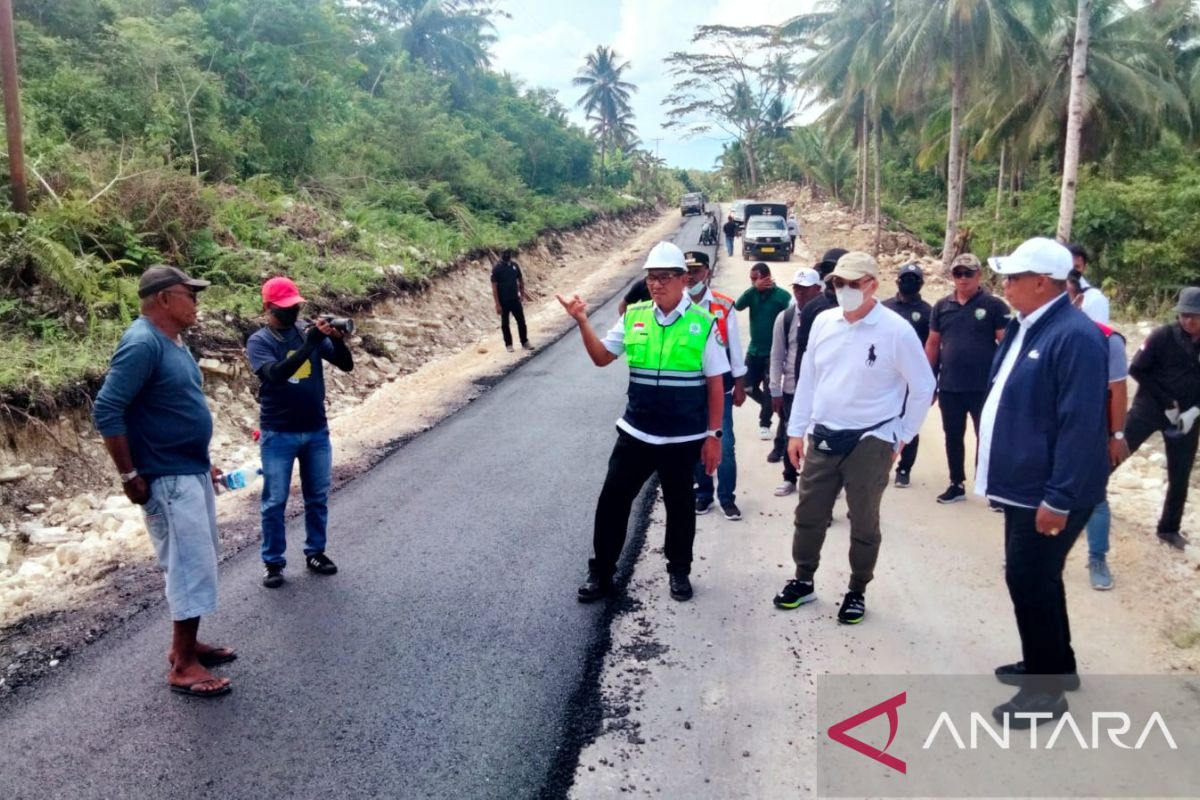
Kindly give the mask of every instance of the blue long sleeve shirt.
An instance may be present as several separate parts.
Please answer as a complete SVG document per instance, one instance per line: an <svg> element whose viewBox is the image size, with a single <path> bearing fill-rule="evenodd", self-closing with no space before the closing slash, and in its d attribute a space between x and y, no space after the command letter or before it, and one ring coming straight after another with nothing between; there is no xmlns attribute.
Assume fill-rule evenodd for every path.
<svg viewBox="0 0 1200 800"><path fill-rule="evenodd" d="M124 333L110 363L110 369L95 401L92 419L103 437L127 435L134 466L147 481L161 476L205 473L210 470L208 449L212 433L212 420L202 388L202 375L188 348L170 339L145 317L138 317Z"/></svg>

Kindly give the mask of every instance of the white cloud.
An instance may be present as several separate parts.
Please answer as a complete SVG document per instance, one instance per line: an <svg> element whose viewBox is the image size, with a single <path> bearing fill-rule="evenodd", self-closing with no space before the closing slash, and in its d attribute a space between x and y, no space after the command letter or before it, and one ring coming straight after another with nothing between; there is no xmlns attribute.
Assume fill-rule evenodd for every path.
<svg viewBox="0 0 1200 800"><path fill-rule="evenodd" d="M595 45L590 36L569 21L560 19L543 28L518 32L510 31L501 36L493 48L493 62L497 69L513 73L532 85L554 88L567 84L582 64L586 53L591 51Z"/></svg>

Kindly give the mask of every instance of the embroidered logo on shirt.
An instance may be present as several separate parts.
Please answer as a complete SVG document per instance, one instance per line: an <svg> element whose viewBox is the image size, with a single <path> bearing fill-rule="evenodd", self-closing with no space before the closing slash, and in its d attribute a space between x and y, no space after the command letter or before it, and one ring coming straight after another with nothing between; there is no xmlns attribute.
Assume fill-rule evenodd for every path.
<svg viewBox="0 0 1200 800"><path fill-rule="evenodd" d="M1031 350L1028 354L1028 358L1036 360L1040 358L1040 353L1036 350Z"/></svg>
<svg viewBox="0 0 1200 800"><path fill-rule="evenodd" d="M974 310L974 315L976 319L981 321L985 318L986 314L986 309L981 308Z"/></svg>
<svg viewBox="0 0 1200 800"><path fill-rule="evenodd" d="M874 366L877 358L875 351L875 345L869 345L868 355L866 361L867 366Z"/></svg>
<svg viewBox="0 0 1200 800"><path fill-rule="evenodd" d="M645 324L642 322L635 322L632 327L633 330L640 330L645 328Z"/></svg>
<svg viewBox="0 0 1200 800"><path fill-rule="evenodd" d="M918 311L913 311L911 317L914 322L919 322L921 318L921 313Z"/></svg>
<svg viewBox="0 0 1200 800"><path fill-rule="evenodd" d="M689 327L689 332L694 335L698 335L701 331L701 327L699 323L692 322Z"/></svg>

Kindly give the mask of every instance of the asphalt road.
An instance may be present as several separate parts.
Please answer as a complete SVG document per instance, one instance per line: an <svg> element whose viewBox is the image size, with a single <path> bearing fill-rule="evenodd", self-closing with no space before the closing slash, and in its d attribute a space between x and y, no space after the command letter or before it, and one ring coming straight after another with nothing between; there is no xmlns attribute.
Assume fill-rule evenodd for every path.
<svg viewBox="0 0 1200 800"><path fill-rule="evenodd" d="M331 499L330 552L342 571L333 579L305 574L301 560L302 520L289 524L289 582L276 591L261 588L258 556L252 547L222 566L222 609L202 626L202 638L238 648L240 660L217 670L235 681L231 695L207 700L177 697L165 685L169 623L165 605L159 603L59 667L55 675L0 709L0 796L7 798L297 797L512 798L561 795L572 772L585 681L594 681L608 636L605 605L582 606L573 599L590 554L591 519L627 384L623 364L596 370L573 331L517 369L476 402L410 443ZM676 241L688 250L698 240L700 217L687 218ZM593 315L599 331L617 317L615 300Z"/></svg>

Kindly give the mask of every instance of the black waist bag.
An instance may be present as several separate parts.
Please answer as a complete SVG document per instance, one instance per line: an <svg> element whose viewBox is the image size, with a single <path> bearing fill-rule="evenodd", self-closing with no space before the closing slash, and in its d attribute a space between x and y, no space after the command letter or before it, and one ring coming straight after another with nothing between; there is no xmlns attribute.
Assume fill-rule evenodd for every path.
<svg viewBox="0 0 1200 800"><path fill-rule="evenodd" d="M888 419L864 429L836 430L831 429L821 424L816 424L811 431L812 444L815 450L830 455L845 456L852 452L864 435L881 427L892 420Z"/></svg>

